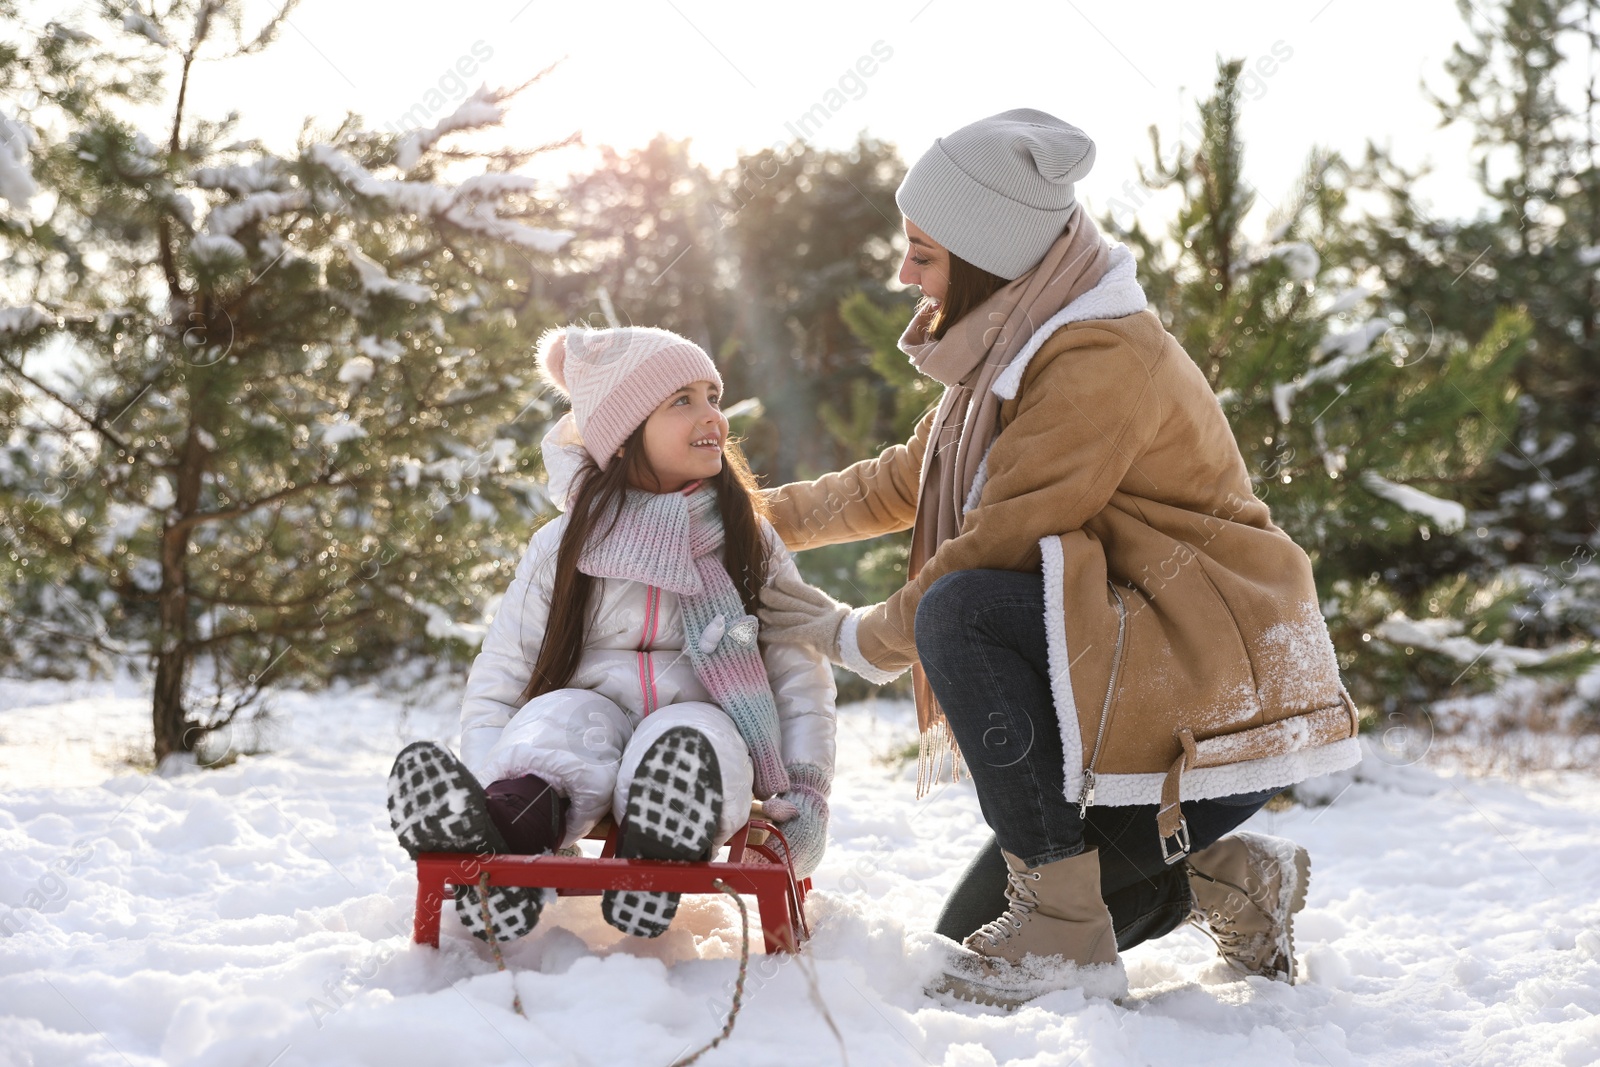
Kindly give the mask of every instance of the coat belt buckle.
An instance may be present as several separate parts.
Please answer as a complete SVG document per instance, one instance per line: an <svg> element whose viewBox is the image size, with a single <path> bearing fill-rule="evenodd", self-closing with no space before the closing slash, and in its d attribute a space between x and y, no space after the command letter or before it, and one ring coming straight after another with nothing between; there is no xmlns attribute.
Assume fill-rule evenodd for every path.
<svg viewBox="0 0 1600 1067"><path fill-rule="evenodd" d="M1176 851L1169 852L1168 845L1169 836L1159 836L1162 857L1165 863L1170 866L1182 859L1187 855L1190 849L1190 837L1186 820L1180 820L1179 828L1169 838L1177 843Z"/></svg>

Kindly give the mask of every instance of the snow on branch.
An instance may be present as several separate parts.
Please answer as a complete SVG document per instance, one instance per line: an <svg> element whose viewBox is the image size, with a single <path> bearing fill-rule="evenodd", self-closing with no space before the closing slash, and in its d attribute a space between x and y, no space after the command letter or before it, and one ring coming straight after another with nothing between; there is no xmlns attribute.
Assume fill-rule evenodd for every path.
<svg viewBox="0 0 1600 1067"><path fill-rule="evenodd" d="M1351 310L1365 300L1374 295L1374 290L1358 284L1331 294L1329 305L1320 313L1326 316L1330 316Z"/></svg>
<svg viewBox="0 0 1600 1067"><path fill-rule="evenodd" d="M54 324L57 319L37 303L18 307L0 307L0 335L28 333Z"/></svg>
<svg viewBox="0 0 1600 1067"><path fill-rule="evenodd" d="M456 200L492 198L500 198L512 193L531 193L538 190L540 182L528 176L501 172L490 172L465 179L456 188Z"/></svg>
<svg viewBox="0 0 1600 1067"><path fill-rule="evenodd" d="M509 194L534 192L540 186L537 181L524 175L492 172L466 179L457 187L453 204L443 215L447 220L466 229L471 229L490 237L545 254L554 254L575 236L571 230L553 230L529 226L499 217L497 203Z"/></svg>
<svg viewBox="0 0 1600 1067"><path fill-rule="evenodd" d="M1401 612L1395 612L1373 630L1379 638L1393 645L1418 647L1447 656L1457 662L1470 665L1481 660L1494 672L1501 675L1513 673L1522 668L1537 667L1583 650L1581 642L1543 649L1523 648L1506 644L1498 638L1484 645L1462 634L1463 621L1448 618L1412 619Z"/></svg>
<svg viewBox="0 0 1600 1067"><path fill-rule="evenodd" d="M261 221L271 216L305 208L310 201L304 190L297 189L286 192L265 191L253 193L238 201L220 204L209 212L204 228L211 234L231 237L241 228Z"/></svg>
<svg viewBox="0 0 1600 1067"><path fill-rule="evenodd" d="M1273 405L1280 423L1287 425L1291 418L1291 405L1298 393L1316 384L1337 380L1353 368L1375 357L1370 351L1358 351L1332 359L1290 382L1276 384L1273 388Z"/></svg>
<svg viewBox="0 0 1600 1067"><path fill-rule="evenodd" d="M389 293L403 299L419 303L429 302L434 296L433 290L427 286L391 279L381 265L367 256L352 242L342 240L337 242L343 249L360 277L364 291L371 293Z"/></svg>
<svg viewBox="0 0 1600 1067"><path fill-rule="evenodd" d="M310 156L360 195L383 199L403 210L436 217L495 240L547 254L556 252L575 236L572 231L534 227L499 217L499 201L511 193L529 193L539 187L537 181L522 175L490 173L467 179L455 188L429 183L379 179L339 150L323 143L310 147Z"/></svg>
<svg viewBox="0 0 1600 1067"><path fill-rule="evenodd" d="M410 171L424 153L446 134L460 130L477 129L500 124L505 109L499 105L504 96L498 91L490 91L485 84L464 101L456 110L429 129L415 131L407 135L397 147L396 164L401 171Z"/></svg>
<svg viewBox="0 0 1600 1067"><path fill-rule="evenodd" d="M1393 328L1393 324L1384 318L1370 318L1361 324L1349 330L1338 333L1331 333L1324 336L1318 346L1319 357L1334 354L1346 356L1359 355L1367 351L1374 341Z"/></svg>
<svg viewBox="0 0 1600 1067"><path fill-rule="evenodd" d="M190 252L196 262L213 267L244 261L246 257L245 249L235 238L226 234L201 233L196 235L190 243Z"/></svg>
<svg viewBox="0 0 1600 1067"><path fill-rule="evenodd" d="M198 187L205 189L222 189L241 197L254 193L277 189L282 179L278 170L278 160L271 156L263 156L252 163L214 167L198 168L192 172L191 178Z"/></svg>
<svg viewBox="0 0 1600 1067"><path fill-rule="evenodd" d="M416 599L411 605L427 618L426 631L428 636L436 638L451 638L473 646L481 644L487 632L487 625L481 624L461 623L452 618L442 607Z"/></svg>
<svg viewBox="0 0 1600 1067"><path fill-rule="evenodd" d="M354 385L363 385L371 381L376 369L373 360L363 355L356 355L347 359L338 372L338 380L343 383Z"/></svg>
<svg viewBox="0 0 1600 1067"><path fill-rule="evenodd" d="M172 43L160 29L153 20L131 5L123 11L122 26L129 32L146 38L152 42L163 47L171 47Z"/></svg>
<svg viewBox="0 0 1600 1067"><path fill-rule="evenodd" d="M325 143L316 143L306 151L312 160L333 172L335 176L360 194L370 196L380 195L378 188L380 184L368 171L339 150Z"/></svg>
<svg viewBox="0 0 1600 1067"><path fill-rule="evenodd" d="M55 21L46 23L45 30L52 38L76 44L92 44L99 43L98 39L86 32L67 26Z"/></svg>
<svg viewBox="0 0 1600 1067"><path fill-rule="evenodd" d="M13 208L24 209L38 190L31 173L30 150L38 141L30 125L19 119L14 119L0 110L0 196Z"/></svg>
<svg viewBox="0 0 1600 1067"><path fill-rule="evenodd" d="M1408 486L1393 482L1371 471L1364 471L1361 476L1362 483L1369 491L1394 503L1408 511L1428 518L1437 523L1442 532L1451 533L1465 526L1466 508L1459 503L1442 499Z"/></svg>
<svg viewBox="0 0 1600 1067"><path fill-rule="evenodd" d="M1295 281L1314 281L1321 268L1320 256L1312 246L1305 242L1294 241L1275 245L1267 250L1266 257L1282 258L1289 274Z"/></svg>
<svg viewBox="0 0 1600 1067"><path fill-rule="evenodd" d="M479 232L491 238L546 254L557 252L573 238L575 232L568 230L554 230L529 226L499 217L494 203L487 201L462 201L453 204L442 217L463 228Z"/></svg>
<svg viewBox="0 0 1600 1067"><path fill-rule="evenodd" d="M327 144L315 144L308 151L314 161L324 166L359 195L386 200L398 208L421 214L434 215L447 209L455 197L451 189L428 183L377 179L367 170L339 150Z"/></svg>
<svg viewBox="0 0 1600 1067"><path fill-rule="evenodd" d="M372 358L391 362L401 357L404 353L404 347L397 341L390 339L381 340L371 335L363 335L357 339L357 347L360 352Z"/></svg>
<svg viewBox="0 0 1600 1067"><path fill-rule="evenodd" d="M321 444L327 447L335 447L346 442L366 437L367 433L358 420L344 416L334 421L321 424L317 427L317 435Z"/></svg>

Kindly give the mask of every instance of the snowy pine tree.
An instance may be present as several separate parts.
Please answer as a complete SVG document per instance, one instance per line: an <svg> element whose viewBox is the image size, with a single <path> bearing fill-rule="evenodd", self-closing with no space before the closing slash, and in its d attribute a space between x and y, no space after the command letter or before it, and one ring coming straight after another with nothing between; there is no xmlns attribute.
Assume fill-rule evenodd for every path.
<svg viewBox="0 0 1600 1067"><path fill-rule="evenodd" d="M937 382L920 373L897 345L916 307L910 293L885 308L860 290L840 302L839 313L857 342L867 347L867 360L853 384L848 410L825 402L818 410L825 427L845 445L850 455L864 456L910 439L921 416L937 402L943 391Z"/></svg>
<svg viewBox="0 0 1600 1067"><path fill-rule="evenodd" d="M731 398L764 398L767 414L751 423L745 447L755 470L779 481L839 466L858 458L815 429L818 407L851 390L867 371L861 351L839 314L839 301L860 289L887 300L886 280L893 276L898 213L892 198L904 169L892 146L864 137L849 151L815 149L799 141L741 156L732 167L714 176L688 158L688 142L657 137L647 147L623 154L606 149L595 172L575 178L564 190L576 236L572 248L575 272L554 280L550 290L569 319L595 323L650 323L675 330L701 343L717 359Z"/></svg>
<svg viewBox="0 0 1600 1067"><path fill-rule="evenodd" d="M816 412L821 401L847 392L861 368L861 351L839 311L841 301L860 289L884 301L898 261L892 245L900 220L892 197L905 170L892 145L862 135L849 151L820 150L799 142L741 157L723 176L718 229L712 237L724 253L724 268L733 282L734 333L721 354L731 386L738 394L766 398L768 417L753 428L748 449L757 468L778 483L835 469L861 457L843 452L827 434L817 432Z"/></svg>
<svg viewBox="0 0 1600 1067"><path fill-rule="evenodd" d="M897 345L916 305L909 292L887 307L875 303L864 291L858 291L840 302L838 313L865 354L849 381L849 391L835 390L838 401L821 401L815 415L848 458L868 458L888 446L910 440L918 420L937 403L943 387L919 372ZM911 538L909 531L861 541L814 548L796 557L807 578L848 603L869 604L886 599L905 584ZM875 692L853 675L840 672L841 693L866 697ZM908 676L893 685L895 691L910 694Z"/></svg>
<svg viewBox="0 0 1600 1067"><path fill-rule="evenodd" d="M1275 210L1265 239L1251 240L1245 225L1257 195L1243 177L1243 146L1238 135L1240 63L1221 63L1215 94L1199 107L1199 142L1163 164L1160 140L1151 129L1156 162L1142 177L1154 189L1176 187L1182 204L1167 235L1150 234L1138 222L1122 235L1139 255L1142 282L1156 309L1208 377L1235 433L1255 487L1277 523L1310 553L1342 668L1357 701L1386 715L1411 713L1461 680L1460 641L1467 641L1496 669L1516 669L1518 656L1500 653L1507 604L1487 577L1461 572L1478 532L1471 519L1483 504L1466 493L1496 457L1516 393L1511 373L1526 351L1531 328L1524 313L1510 306L1485 313L1483 331L1471 340L1433 332L1428 321L1379 295L1395 279L1375 271L1359 272L1335 257L1348 242L1346 167L1334 154L1314 153L1293 196ZM1477 627L1464 635L1459 619L1467 603L1477 604Z"/></svg>
<svg viewBox="0 0 1600 1067"><path fill-rule="evenodd" d="M718 260L726 254L714 237L718 230L716 178L689 158L689 142L657 136L644 148L623 154L604 146L597 169L573 178L562 191L568 225L576 232L570 248L574 270L554 279L550 294L569 320L605 325L613 313L625 324L651 325L674 330L713 352L732 329L727 273L718 271Z"/></svg>
<svg viewBox="0 0 1600 1067"><path fill-rule="evenodd" d="M292 155L237 136L234 119L193 117L187 77L195 61L245 56L269 45L288 9L248 36L237 2L188 0L157 16L107 7L92 28L51 25L18 52L0 54L0 84L35 89L34 103L7 117L0 190L9 203L0 228L8 307L0 311L0 488L8 517L7 639L14 655L32 645L63 657L77 652L37 635L59 629L152 664L155 758L195 752L205 736L254 704L264 685L295 675L327 676L352 657L368 662L399 648L478 638L486 591L504 589L531 517L546 504L528 458L548 410L537 398L530 339L547 318L532 283L569 235L549 228L533 181L514 172L529 152L440 147L447 135L495 126L515 91L480 90L435 127L398 136L365 131L354 116L320 137L307 125ZM119 102L170 101L171 126L147 133L129 123ZM214 679L209 701L198 700L197 667Z"/></svg>
<svg viewBox="0 0 1600 1067"><path fill-rule="evenodd" d="M1414 189L1420 174L1406 170L1387 151L1370 147L1360 179L1383 198L1383 210L1357 233L1350 255L1390 279L1384 302L1433 323L1441 343L1473 344L1493 331L1502 308L1525 308L1533 344L1512 372L1520 395L1505 419L1496 457L1471 484L1478 506L1472 567L1520 601L1501 630L1521 645L1554 646L1600 636L1600 449L1600 0L1503 0L1489 5L1460 2L1461 12L1474 32L1468 43L1457 45L1446 69L1448 88L1434 98L1445 124L1462 124L1473 133L1472 173L1489 209L1468 220L1436 218Z"/></svg>

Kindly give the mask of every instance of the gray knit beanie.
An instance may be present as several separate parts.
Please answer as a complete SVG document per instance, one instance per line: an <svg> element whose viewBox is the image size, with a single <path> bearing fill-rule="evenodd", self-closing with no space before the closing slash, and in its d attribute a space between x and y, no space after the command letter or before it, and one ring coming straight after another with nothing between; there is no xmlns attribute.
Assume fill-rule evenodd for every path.
<svg viewBox="0 0 1600 1067"><path fill-rule="evenodd" d="M964 260L1010 281L1034 267L1062 232L1075 202L1074 183L1089 174L1095 158L1095 144L1082 130L1039 110L1014 109L972 123L937 141L911 168L896 192L896 202L903 214L941 245Z"/></svg>

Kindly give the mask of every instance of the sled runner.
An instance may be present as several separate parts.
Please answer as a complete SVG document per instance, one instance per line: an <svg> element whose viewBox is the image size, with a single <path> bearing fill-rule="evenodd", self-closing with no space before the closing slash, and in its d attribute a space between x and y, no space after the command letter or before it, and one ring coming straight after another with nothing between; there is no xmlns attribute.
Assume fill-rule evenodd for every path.
<svg viewBox="0 0 1600 1067"><path fill-rule="evenodd" d="M551 854L482 856L470 853L420 853L417 857L418 888L413 942L438 946L442 904L448 896L445 886L474 885L488 871L491 886L549 887L562 896L598 895L609 889L707 894L722 892L713 884L719 879L738 893L755 895L767 953L794 951L810 936L802 908L812 880L795 878L792 866L765 842L770 834L787 844L780 829L760 815L759 805L754 805L751 819L729 839L727 859L697 862L616 858L620 827L607 817L586 837L605 841L600 857Z"/></svg>

